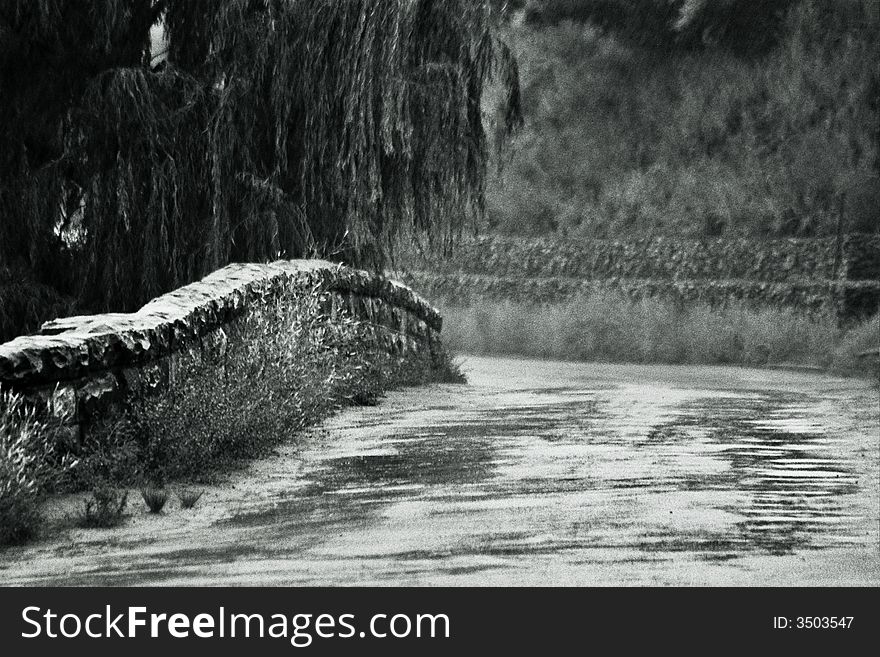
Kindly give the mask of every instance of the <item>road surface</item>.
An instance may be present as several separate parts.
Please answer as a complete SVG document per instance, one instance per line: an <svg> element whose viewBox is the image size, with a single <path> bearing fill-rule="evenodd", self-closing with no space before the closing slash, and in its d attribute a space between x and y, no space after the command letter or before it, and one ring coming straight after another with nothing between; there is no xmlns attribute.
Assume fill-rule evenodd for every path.
<svg viewBox="0 0 880 657"><path fill-rule="evenodd" d="M0 551L0 584L132 585L880 585L880 402L877 388L866 381L792 372L735 368L613 365L490 358L467 358L468 385L433 385L391 393L378 407L349 409L206 491L196 508L183 511L174 498L162 515L149 515L135 490L130 497L131 515L122 527L111 530L80 529L63 520L80 501L71 497L52 500L48 512L58 520L39 542Z"/></svg>

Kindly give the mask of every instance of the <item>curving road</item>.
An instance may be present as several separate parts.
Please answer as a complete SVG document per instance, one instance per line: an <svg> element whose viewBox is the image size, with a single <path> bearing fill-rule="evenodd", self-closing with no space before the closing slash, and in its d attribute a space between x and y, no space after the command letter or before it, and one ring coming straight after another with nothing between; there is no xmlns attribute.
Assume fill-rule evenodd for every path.
<svg viewBox="0 0 880 657"><path fill-rule="evenodd" d="M37 544L0 551L0 584L48 584L513 585L880 585L880 403L876 386L864 381L790 372L734 368L603 365L490 358L468 358L469 385L444 385L394 392L378 407L349 409L221 485L209 488L197 508L185 511L172 504L162 516L149 516L135 492L130 520L117 530L82 530L64 520L78 500L54 499L50 512L57 520L54 529Z"/></svg>

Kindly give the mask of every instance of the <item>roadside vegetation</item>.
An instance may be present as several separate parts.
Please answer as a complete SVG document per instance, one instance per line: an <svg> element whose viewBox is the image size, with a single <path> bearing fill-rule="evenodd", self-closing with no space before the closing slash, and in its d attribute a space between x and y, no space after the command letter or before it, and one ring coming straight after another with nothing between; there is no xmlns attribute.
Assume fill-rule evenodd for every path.
<svg viewBox="0 0 880 657"><path fill-rule="evenodd" d="M877 374L876 361L859 357L860 353L880 347L880 315L846 327L840 327L836 318L830 314L812 316L784 309L759 308L735 302L722 309L700 304L684 305L658 299L632 300L625 296L611 293L599 293L556 304L530 304L521 302L481 300L479 304L463 307L452 304L442 306L445 342L459 352L475 354L499 354L575 360L648 363L761 365L778 364L815 367L841 374Z"/></svg>
<svg viewBox="0 0 880 657"><path fill-rule="evenodd" d="M662 236L670 239L814 237L880 231L880 7L874 0L723 0L499 0L496 4L505 26L502 33L519 64L524 127L498 159L499 166L488 181L486 232L521 238L642 240ZM836 317L731 301L725 308L600 293L555 303L485 299L464 303L451 295L442 305L445 341L456 351L620 362L760 365L782 363L816 367L840 373L876 372L875 365L857 354L880 346L879 316L841 326ZM482 275L507 275L488 266L492 254L479 253ZM442 271L466 271L453 253Z"/></svg>
<svg viewBox="0 0 880 657"><path fill-rule="evenodd" d="M64 315L128 310L232 262L264 262L279 258L322 257L380 271L396 239L416 235L443 242L482 210L490 143L480 113L483 90L492 79L507 90L501 139L519 122L516 66L495 33L489 0L391 2L316 0L258 3L246 1L134 0L122 3L82 3L51 0L11 0L0 4L0 327L0 343L33 330L44 321ZM398 358L374 343L366 324L327 318L318 298L278 299L273 312L244 317L247 330L262 333L223 363L174 363L176 379L187 382L136 405L123 417L103 417L104 424L73 450L77 466L55 453L55 431L11 394L0 400L0 543L24 540L37 531L41 499L51 490L89 491L80 520L86 526L109 526L125 517L129 487L164 489L165 481L197 481L254 456L346 404L374 404L385 389L402 384L459 377L444 355ZM150 34L156 27L165 34L167 57L153 61Z"/></svg>
<svg viewBox="0 0 880 657"><path fill-rule="evenodd" d="M110 427L107 435L96 434L95 443L113 446L103 454L97 447L97 469L109 466L107 477L132 483L139 479L161 487L172 481L205 481L217 473L268 453L277 444L347 405L375 404L388 389L451 377L450 363L433 361L429 355L392 356L375 342L371 326L339 313L334 319L322 310L328 300L316 290L281 296L239 320L229 330L253 337L247 340L230 339L230 350L222 362L180 363L183 383L135 405L130 415ZM121 454L129 454L123 468L111 460ZM91 462L87 457L84 464L87 469Z"/></svg>
<svg viewBox="0 0 880 657"><path fill-rule="evenodd" d="M111 527L123 522L130 505L128 489L138 489L151 513L159 513L168 502L170 488L177 489L181 508L193 507L203 492L197 487L252 459L267 455L272 448L347 405L375 404L391 388L434 381L463 381L462 375L447 353L391 355L377 341L372 326L343 315L328 316L326 296L315 289L279 296L241 318L230 330L245 332L252 340L230 340L230 351L221 362L179 362L180 384L154 396L139 400L123 415L106 418L89 433L84 443L62 455L55 447L61 444L52 427L39 421L37 413L13 394L3 394L0 406L0 543L20 542L34 536L40 525L40 504L48 492L87 492L77 524L86 527Z"/></svg>
<svg viewBox="0 0 880 657"><path fill-rule="evenodd" d="M0 392L0 544L20 543L33 537L37 532L42 521L40 506L45 496L77 463L73 455L60 453L56 436L51 425L41 421L35 409L26 405L21 398L8 392Z"/></svg>

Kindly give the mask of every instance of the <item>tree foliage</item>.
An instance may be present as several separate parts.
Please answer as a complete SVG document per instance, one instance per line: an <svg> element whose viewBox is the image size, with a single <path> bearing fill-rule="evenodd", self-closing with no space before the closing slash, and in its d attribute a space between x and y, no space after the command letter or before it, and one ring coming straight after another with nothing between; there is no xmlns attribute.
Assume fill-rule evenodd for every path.
<svg viewBox="0 0 880 657"><path fill-rule="evenodd" d="M83 308L124 310L232 261L322 255L369 267L381 267L402 235L448 242L483 208L484 172L489 149L481 118L481 97L485 84L496 75L508 90L506 126L512 129L519 120L515 62L492 34L489 1L459 0L0 0L0 213L0 261L29 270L35 279L77 299ZM149 31L161 20L170 41L168 61L151 69Z"/></svg>

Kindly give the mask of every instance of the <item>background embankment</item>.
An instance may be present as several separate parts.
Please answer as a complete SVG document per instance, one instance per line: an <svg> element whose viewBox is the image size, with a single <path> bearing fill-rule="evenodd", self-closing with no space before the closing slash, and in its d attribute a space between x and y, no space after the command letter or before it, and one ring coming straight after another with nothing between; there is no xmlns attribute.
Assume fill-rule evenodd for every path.
<svg viewBox="0 0 880 657"><path fill-rule="evenodd" d="M490 235L465 241L451 256L408 257L410 272L403 279L437 302L445 316L447 345L458 351L623 362L773 364L795 364L846 372L872 371L878 358L860 355L880 347L880 237L868 234L852 234L838 238L782 239L722 238L683 240L661 237L626 240L611 240L509 237Z"/></svg>
<svg viewBox="0 0 880 657"><path fill-rule="evenodd" d="M786 308L808 312L832 312L844 319L870 316L880 307L880 235L853 234L840 238L757 240L743 237L688 240L662 237L622 240L562 239L558 237L528 238L489 235L463 242L449 258L436 255L425 258L409 257L407 281L431 298L453 300L461 306L476 298L542 303L559 302L600 292L617 292L634 299L661 298L676 302L698 302L721 307L732 301Z"/></svg>
<svg viewBox="0 0 880 657"><path fill-rule="evenodd" d="M749 236L759 238L833 236L843 232L880 232L880 67L880 10L875 0L798 0L698 2L679 0L532 0L507 4L527 5L524 19L511 19L502 30L519 63L525 126L500 162L504 165L487 185L488 229L509 235L628 239L665 235L686 238Z"/></svg>

